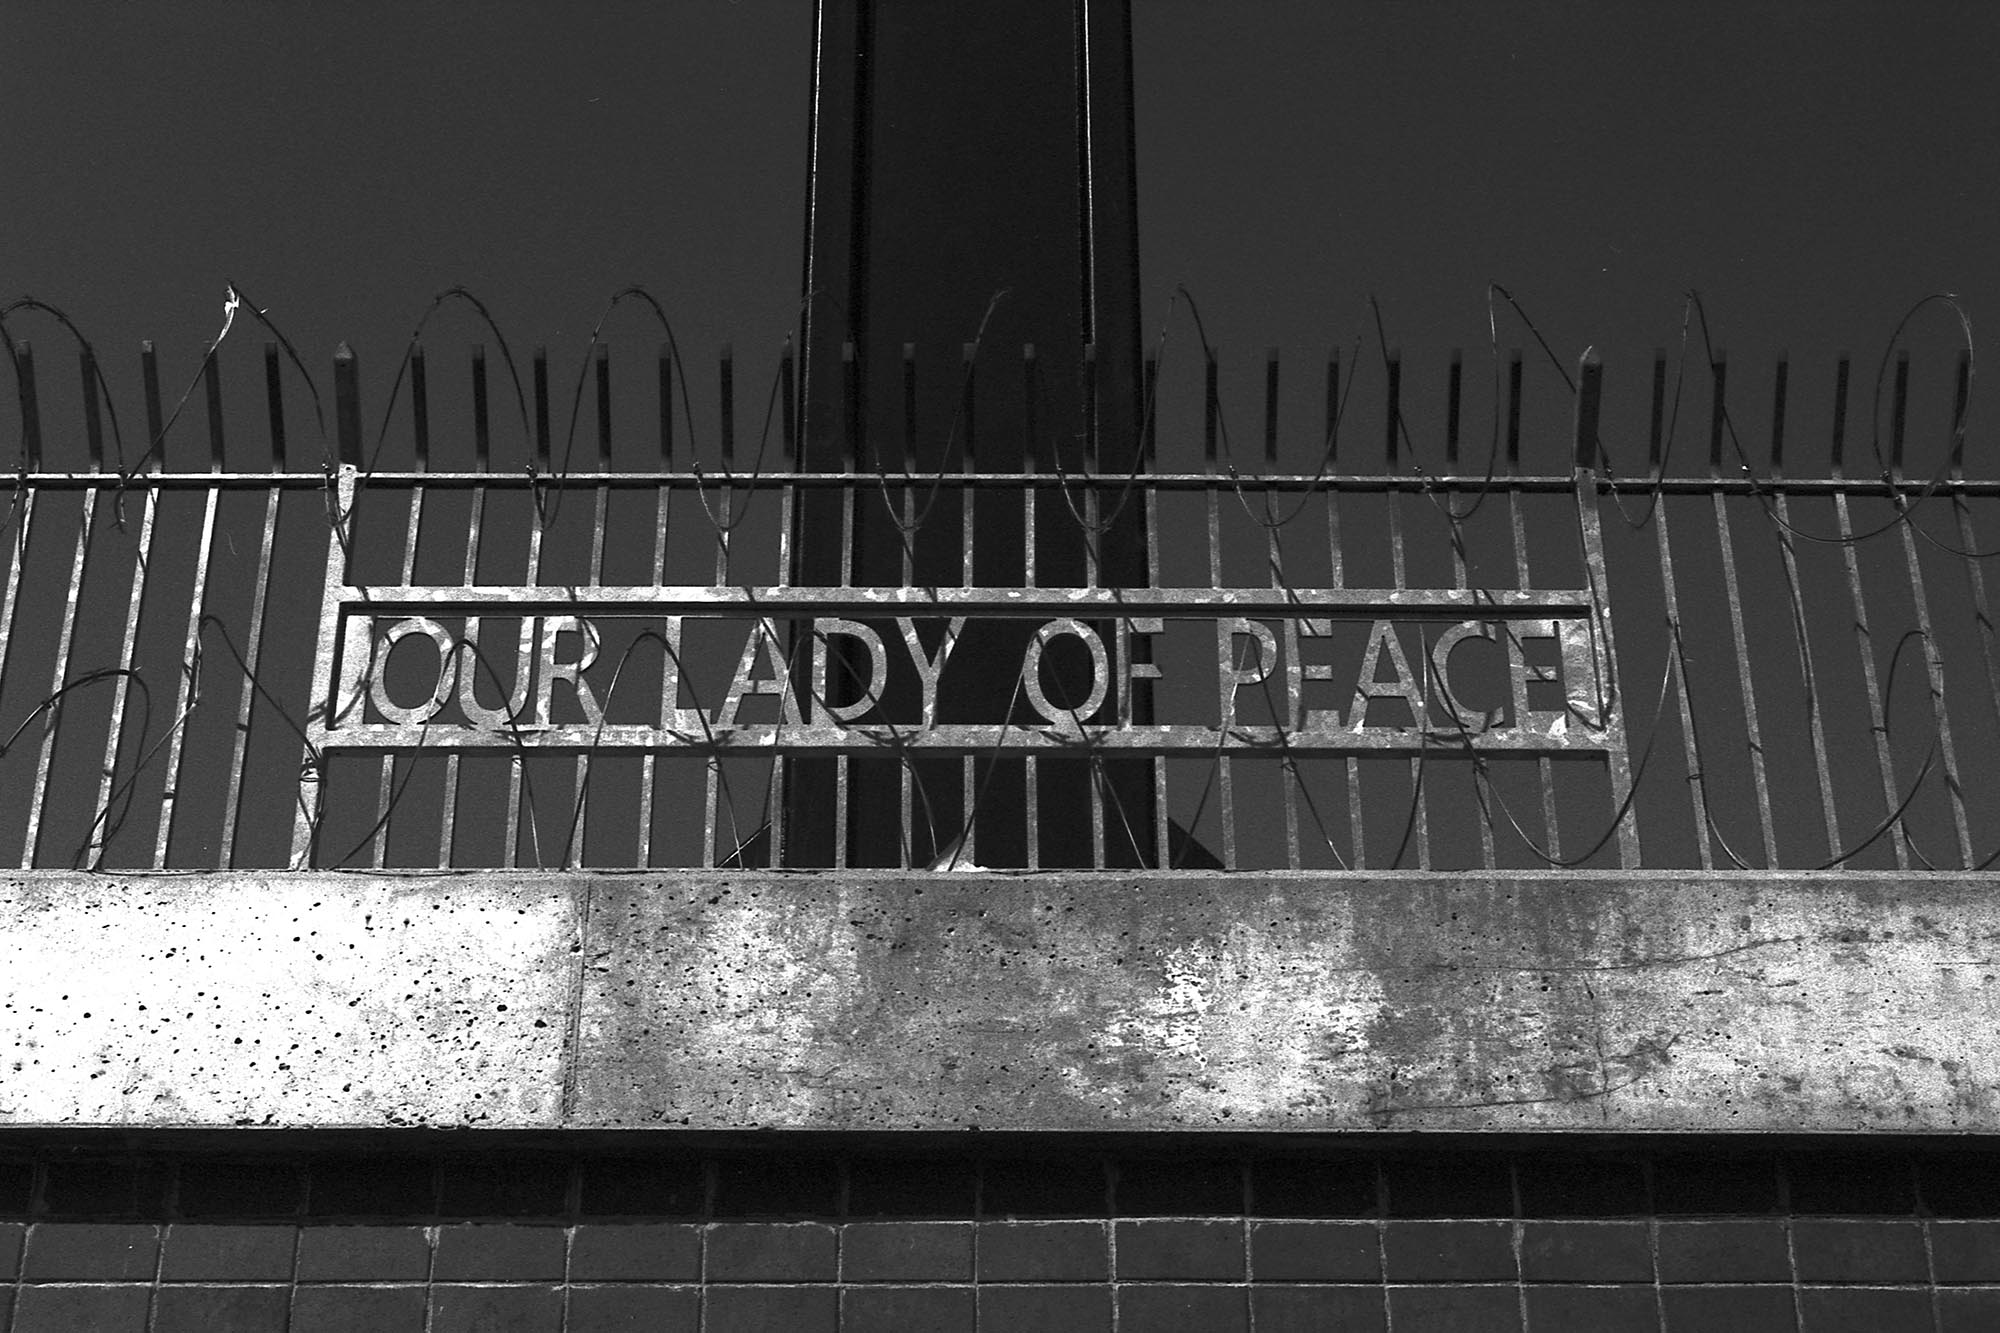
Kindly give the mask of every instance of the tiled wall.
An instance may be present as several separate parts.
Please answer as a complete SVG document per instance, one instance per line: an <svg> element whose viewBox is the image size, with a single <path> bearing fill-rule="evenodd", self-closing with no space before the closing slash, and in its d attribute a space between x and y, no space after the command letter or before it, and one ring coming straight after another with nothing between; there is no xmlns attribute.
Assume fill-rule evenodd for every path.
<svg viewBox="0 0 2000 1333"><path fill-rule="evenodd" d="M0 1324L16 1333L99 1329L157 1333L338 1329L450 1333L478 1330L1040 1330L1587 1330L2000 1330L2000 1151L1601 1152L1241 1152L1224 1157L1209 1140L1183 1151L980 1156L773 1155L575 1157L534 1150L421 1157L348 1152L250 1159L29 1150L0 1166Z"/></svg>

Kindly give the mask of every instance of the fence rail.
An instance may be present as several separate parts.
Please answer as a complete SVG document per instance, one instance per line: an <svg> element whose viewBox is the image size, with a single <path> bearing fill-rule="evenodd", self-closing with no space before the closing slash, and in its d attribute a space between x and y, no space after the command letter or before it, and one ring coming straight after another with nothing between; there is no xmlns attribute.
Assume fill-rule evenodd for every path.
<svg viewBox="0 0 2000 1333"><path fill-rule="evenodd" d="M1332 362L1306 422L1265 358L1258 446L1233 453L1217 357L1179 386L1154 367L1141 475L1099 474L1086 430L1025 473L980 471L970 410L940 472L907 473L900 440L886 469L801 473L790 361L780 363L760 445L739 447L733 357L718 364L719 400L697 410L664 352L627 385L601 347L577 376L578 451L539 352L519 388L476 348L462 364L467 410L433 415L435 369L419 348L398 370L379 431L364 422L358 363L337 357L325 436L267 348L261 395L226 396L219 357L199 369L205 435L162 400L153 350L140 361L147 449L107 450L108 400L86 352L74 412L52 400L25 343L17 354L20 464L2 520L10 554L0 606L0 862L104 867L845 864L981 863L1330 868L1545 866L1957 868L1987 864L2000 782L2000 672L1983 564L2000 544L2000 480L1965 476L1969 362L1957 362L1946 412L1913 407L1908 360L1894 363L1883 446L1858 447L1858 391L1844 359L1815 406L1780 362L1754 451L1734 420L1727 359L1705 366L1707 449L1677 452L1668 360L1653 363L1650 416L1628 431L1603 426L1596 371L1531 403L1520 356L1506 360L1486 451L1466 449L1462 365L1451 358L1442 403L1406 404L1400 356L1378 378ZM666 663L633 651L595 732L573 713L565 735L458 748L419 725L381 746L327 747L312 718L330 552L359 588L507 588L517 618L591 603L591 590L701 588L733 607L753 588L859 590L857 569L801 570L793 541L799 507L887 514L911 562L955 561L958 577L933 595L906 581L893 614L946 618L1000 605L976 565L986 544L1082 543L1093 583L1113 511L1140 507L1147 588L1093 593L1164 621L1143 702L1172 738L1123 730L1112 697L1067 747L999 718L944 718L923 743L878 725L863 754L779 715L778 661L741 673L759 699L727 699L756 617L702 621L691 634L673 707L710 730L723 708L767 730L764 754L704 742L651 745L624 700L660 698ZM1434 676L1403 722L1303 726L1301 709L1376 711L1367 630L1327 636L1327 660L1302 665L1296 621L1345 604L1437 622L1410 632L1427 653L1464 604L1495 621L1560 589L1584 589L1618 637L1595 688L1621 719L1629 790L1604 752L1473 744ZM1521 637L1518 696L1497 685L1482 704L1496 729L1565 706L1546 653ZM967 356L924 380L924 390L966 402L1020 378ZM1215 653L1216 608L1264 624L1285 665ZM422 697L442 667L413 650L384 658L384 700ZM893 791L896 830L857 852L852 793ZM820 779L835 835L815 850L785 825ZM1245 682L1227 695L1175 683L1174 663L1198 659ZM986 827L1003 814L1029 830L1017 846ZM1808 444L1821 476L1786 475ZM1503 629L1467 657L1511 652ZM529 633L495 620L488 643ZM1678 457L1700 475L1656 475ZM52 411L82 424L45 434Z"/></svg>

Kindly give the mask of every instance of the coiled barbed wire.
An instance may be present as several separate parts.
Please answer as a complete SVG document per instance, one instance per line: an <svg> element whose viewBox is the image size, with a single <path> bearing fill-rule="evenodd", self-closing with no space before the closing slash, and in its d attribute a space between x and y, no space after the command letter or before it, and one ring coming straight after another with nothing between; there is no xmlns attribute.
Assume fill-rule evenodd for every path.
<svg viewBox="0 0 2000 1333"><path fill-rule="evenodd" d="M1955 408L1947 461L1907 500L1900 486L1887 489L1894 516L1879 525L1862 530L1820 534L1787 519L1778 503L1784 496L1782 486L1753 466L1726 402L1716 409L1743 475L1767 522L1774 542L1788 557L1793 539L1851 548L1903 526L1932 547L1967 563L1989 559L2000 551L1983 551L1964 543L1949 543L1919 523L1916 515L1942 490L1965 435L1966 410L1963 401ZM84 841L73 856L79 862L95 848L98 866L103 863L105 850L130 817L137 778L160 754L165 737L152 741L148 734L153 724L144 671L129 668L93 668L62 682L53 692L26 705L13 730L17 740L40 719L44 727L50 726L70 691L89 684L122 680L125 688L140 690L147 703L137 734L142 755L132 772L123 774L112 790L110 799L94 814ZM1407 451L1420 491L1444 517L1460 562L1465 558L1463 527L1493 490L1508 490L1504 484L1496 485L1500 419L1497 330L1489 340L1494 361L1495 401L1486 475L1470 486L1458 478L1449 495L1437 486L1432 467L1424 461L1424 450L1413 433L1408 418L1400 415L1395 425ZM111 476L125 486L135 483L145 467L160 455L166 436L177 421L194 387L243 308L273 333L311 389L322 440L326 437L317 387L290 343L264 311L231 287L223 328L210 344L197 371L159 431L151 435L146 449L128 468L125 464L122 436L111 408L118 471ZM546 486L552 503L541 506L542 488L538 488L536 522L546 526L552 520L566 486L589 474L577 474L570 467L583 383L606 317L623 300L645 301L666 329L674 372L682 384L682 410L691 440L695 439L685 372L663 308L641 288L631 287L617 293L593 329L583 357L560 465L540 480ZM1671 457L1681 391L1685 377L1687 310L1698 319L1703 346L1714 362L1709 320L1698 293L1690 293L1684 310L1682 368L1675 378L1673 414L1669 417L1662 461L1649 469L1644 510L1635 516L1624 508L1624 489L1615 484L1605 490L1633 530L1644 530L1657 512L1665 496L1666 459ZM1825 866L1842 865L1893 832L1925 866L1937 865L1941 859L1926 854L1907 826L1906 816L1939 766L1936 740L1896 804L1867 836L1825 862ZM1258 486L1254 477L1234 457L1221 402L1217 402L1218 429L1226 460L1226 481L1251 523L1269 533L1279 532L1308 512L1314 492L1310 485L1304 497L1284 512L1273 509L1270 488L1265 488L1261 514L1253 507L1250 492ZM1502 796L1492 788L1489 770L1492 760L1473 754L1474 791L1480 797L1482 821L1489 832L1507 828L1536 856L1550 864L1585 864L1611 837L1605 833L1582 858L1556 857L1540 846L1511 813ZM1787 560L1780 560L1807 715L1809 719L1822 716L1813 656L1808 646L1805 610L1796 575ZM926 481L905 463L899 484L905 487L927 485L921 512L914 516L897 511L889 497L889 469L877 468L872 482L893 516L900 536L907 546L929 518L936 498L950 482L942 467ZM945 844L950 830L940 828L923 773L916 767L906 732L885 723L886 738L879 743L892 753L909 773L932 848ZM1969 320L1952 297L1925 297L1898 322L1877 372L1871 447L1878 465L1884 462L1880 442L1880 396L1889 356L1905 328L1929 303L1944 303L1959 316L1969 370L1974 351ZM203 613L197 639L215 632L243 671L244 687L255 691L303 740L305 734L269 685L243 665L243 653L235 646L225 620L211 613ZM452 289L439 295L413 331L412 344L441 304L460 298L474 305L501 344L503 358L509 363L525 438L529 424L518 370L509 347L490 311L465 289ZM1308 784L1299 778L1298 760L1288 752L1290 729L1279 726L1273 752L1292 776L1292 797L1305 799L1325 843L1342 865L1347 863L1334 845ZM1061 449L1054 451L1058 490L1076 526L1088 538L1102 537L1112 519L1099 513L1094 518L1076 503L1076 479L1067 472ZM1700 715L1704 710L1689 697L1690 735L1685 738L1695 762L1689 781L1705 791L1710 765L1701 758L1720 743L1712 735L1714 728ZM1428 742L1416 750L1406 820L1393 865L1401 864L1426 798L1425 767L1431 761L1433 748ZM13 360L14 340L6 328L5 316L14 312L46 313L63 323L81 348L95 356L95 350L65 314L48 304L25 297L0 311L0 334ZM1494 283L1488 290L1489 325L1496 295L1521 317L1573 392L1574 384L1547 340L1508 290ZM765 425L751 472L746 477L724 470L719 479L724 483L754 487L770 478L765 462L771 429L772 406L767 404ZM20 521L25 486L17 483L10 513L0 521L0 532L10 533L17 568L26 559L25 525ZM1090 756L1094 782L1112 796L1117 816L1135 846L1138 840L1115 785L1104 781L1102 766L1105 756L1089 747L1088 741L1079 742L1080 750ZM1663 701L1670 684L1679 682L1683 687L1689 675L1678 621L1668 622L1674 660L1660 674ZM1209 758L1203 789L1195 802L1189 827L1200 824L1225 757L1242 757L1242 751L1230 751L1227 755L1220 744ZM1661 725L1657 715L1640 748L1641 757L1630 790L1621 807L1614 812L1613 826L1633 808L1646 770L1646 762ZM1742 866L1753 861L1732 846L1714 820L1714 802L1703 796L1704 838L1712 839L1732 863ZM1891 711L1898 661L1917 631L1905 632L1891 655L1887 679L1873 707L1886 720ZM734 513L720 513L710 504L704 488L698 488L707 522L719 540L724 540L745 516L740 508ZM562 859L566 864L572 857L582 810L588 792L589 775L576 785ZM402 803L416 765L408 765L386 808L380 811L361 846L382 832L396 807ZM1323 449L1311 481L1330 496L1339 490L1332 472L1331 438L1339 418L1329 425L1327 447ZM388 431L390 414L409 362L407 351L386 407L366 472L373 472ZM1133 450L1136 462L1109 506L1113 517L1143 483L1141 451ZM734 795L728 793L726 776L721 780L731 839L757 818L755 815L740 818ZM184 728L202 702L200 689L191 689L185 708L169 723L168 734ZM794 678L804 638L795 638L786 656L785 671ZM532 838L538 837L539 821L533 816L534 797L531 786L523 793ZM634 640L613 671L611 690L615 690L632 651L645 639ZM911 827L919 812L911 811L904 832L904 860L912 859ZM111 404L110 387L99 364L94 391ZM1353 376L1339 389L1338 408L1343 415L1354 389ZM1386 356L1387 341L1379 305L1373 306L1378 340ZM1611 452L1597 441L1598 455L1615 483L1616 471L1611 468ZM765 784L764 803L768 806L780 798L775 781ZM759 833L753 828L748 838L739 838L732 857L741 855ZM1272 567L1277 586L1294 589L1281 567ZM344 521L329 522L335 540L346 542ZM190 676L200 673L198 642L194 659L183 665ZM1462 509L1452 502L1452 494L1470 495L1470 505ZM2000 858L2000 850L1976 860L1979 869ZM1000 757L1004 742L989 754L988 781L990 784L993 758ZM323 756L308 754L307 766L322 766ZM1145 421L1156 410L1153 396L1145 403ZM1084 719L1074 715L1070 719L1081 736L1084 730ZM978 802L967 811L964 830L969 830ZM1926 637L1921 646L1927 655L1938 651ZM1463 719L1447 718L1449 724L1464 732ZM1272 672L1262 678L1267 695L1272 688ZM1086 539L1085 548L1095 558L1095 542ZM1200 333L1191 295L1186 300ZM335 863L351 859L360 850L360 845ZM1949 787L1957 779L1948 771L1943 775ZM1205 334L1200 334L1205 355L1210 349ZM1433 661L1426 666L1426 674L1439 670ZM772 381L772 404L780 383ZM19 608L10 606L7 613L11 620ZM538 862L543 859L538 847L533 853ZM328 453L327 469L331 471L333 457ZM517 745L517 763L525 754ZM1359 374L1359 359L1351 363ZM1942 702L1932 699L1934 711ZM17 378L17 396L23 391ZM1771 858L1777 849L1766 848ZM1883 468L1886 481L1891 468ZM761 827L769 826L768 814Z"/></svg>

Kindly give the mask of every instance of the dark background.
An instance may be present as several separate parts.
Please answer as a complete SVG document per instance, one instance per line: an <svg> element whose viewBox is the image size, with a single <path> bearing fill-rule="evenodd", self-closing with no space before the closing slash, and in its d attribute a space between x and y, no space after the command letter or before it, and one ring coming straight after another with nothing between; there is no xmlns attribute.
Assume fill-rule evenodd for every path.
<svg viewBox="0 0 2000 1333"><path fill-rule="evenodd" d="M1679 345L1685 292L1702 290L1717 341L1754 367L1787 348L1816 385L1840 346L1871 368L1902 312L1930 292L1955 291L1976 320L2000 303L1993 206L2000 187L1989 82L2000 18L1983 6L1257 5L1138 4L1134 17L1147 337L1166 335L1168 364L1194 346L1183 284L1223 353L1226 397L1248 396L1268 345L1309 362L1356 343L1379 370L1369 295L1379 296L1387 340L1408 346L1413 389L1434 384L1449 346L1485 354L1489 280L1508 286L1566 362L1594 342L1607 354L1610 413L1642 406L1649 348ZM263 5L196 0L160 7L78 3L10 6L0 44L0 292L59 303L103 349L117 390L131 391L135 341L153 337L177 386L219 329L225 283L239 282L299 347L317 377L342 338L384 377L435 292L462 283L486 301L513 343L547 343L563 384L613 291L638 282L660 297L691 360L733 338L750 384L766 384L799 297L812 17L804 0L597 6ZM429 337L438 347L489 336L456 304ZM605 329L650 351L659 332L630 304ZM1917 358L1959 337L1946 311L1922 318ZM57 342L36 317L11 317L10 333ZM1500 345L1535 345L1502 307ZM264 331L237 326L244 375Z"/></svg>

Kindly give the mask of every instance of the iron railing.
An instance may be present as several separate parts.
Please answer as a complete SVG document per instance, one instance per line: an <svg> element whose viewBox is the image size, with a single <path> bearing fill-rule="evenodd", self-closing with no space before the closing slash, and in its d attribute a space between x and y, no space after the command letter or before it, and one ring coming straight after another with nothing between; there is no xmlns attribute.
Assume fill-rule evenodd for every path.
<svg viewBox="0 0 2000 1333"><path fill-rule="evenodd" d="M140 362L151 456L130 472L108 460L97 368L85 353L80 431L45 440L34 355L20 347L21 461L4 518L10 556L0 602L0 859L24 866L169 867L848 864L850 794L892 790L901 827L859 862L1330 869L1586 866L1963 868L1994 859L1989 811L2000 792L2000 666L1983 574L2000 482L1964 476L1969 364L1959 361L1937 469L1909 475L1909 362L1895 363L1887 449L1851 476L1850 370L1836 367L1828 413L1805 426L1784 364L1772 378L1771 425L1751 457L1730 414L1726 359L1708 367L1708 448L1691 475L1673 475L1669 363L1655 358L1651 418L1637 431L1600 430L1596 368L1532 412L1518 355L1497 378L1490 460L1462 457L1460 364L1452 357L1438 423L1404 405L1400 357L1378 381L1329 364L1323 420L1290 430L1269 358L1260 456L1231 454L1215 356L1205 361L1197 431L1147 423L1144 475L979 472L965 444L942 472L796 473L790 360L777 373L765 445L746 460L735 446L733 360L703 441L665 351L619 409L602 347L577 380L595 386L595 450L575 467L541 355L496 432L484 352L471 355L465 421L437 428L422 349L399 368L392 415L370 439L352 356L336 359L331 430L300 451L302 407L267 348L261 418L249 428L226 407L219 357L203 362L206 458L182 457L150 347ZM1147 587L1084 594L1082 622L1164 621L1138 725L1115 697L1069 719L855 719L843 733L786 719L777 674L809 679L810 615L913 619L911 654L934 653L947 619L1008 610L972 576L975 548L996 522L1033 534L1067 526L1099 541L1105 512L1142 505ZM504 663L469 698L505 717L474 736L441 670L475 611L485 643L531 643L530 624L593 608L627 615L630 633L601 646L596 715L565 694L533 725L524 679ZM1300 709L1347 710L1374 619L1404 621L1427 657L1449 626L1480 621L1500 682L1468 702L1420 661L1425 717L1314 726ZM845 515L880 505L911 539L960 552L958 585L902 589L891 608L842 570L799 571L791 547L798 504L831 495ZM440 654L382 649L381 691L334 737L327 610L340 587L365 590L369 617L440 625ZM802 798L827 802L838 833L808 858L785 824ZM1285 665L1213 647L1220 615L1260 624ZM1564 712L1621 734L1547 741L1502 733ZM1025 840L1001 858L972 833L998 812L1025 824ZM1242 689L1176 686L1173 663L1203 657ZM1385 425L1363 452L1352 442L1357 377ZM946 375L968 401L990 376L969 356ZM1783 474L1805 438L1826 450L1817 477ZM436 687L441 707L418 723L387 716ZM657 714L671 661L676 734L662 739ZM1012 611L1052 614L1068 594L1046 588ZM1061 819L1085 831L1058 857L1043 844ZM748 668L757 623L771 625L772 656ZM1341 617L1317 663L1298 645ZM1567 697L1550 663L1573 648ZM1607 454L1639 475L1606 476Z"/></svg>

